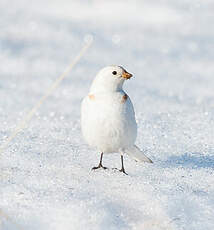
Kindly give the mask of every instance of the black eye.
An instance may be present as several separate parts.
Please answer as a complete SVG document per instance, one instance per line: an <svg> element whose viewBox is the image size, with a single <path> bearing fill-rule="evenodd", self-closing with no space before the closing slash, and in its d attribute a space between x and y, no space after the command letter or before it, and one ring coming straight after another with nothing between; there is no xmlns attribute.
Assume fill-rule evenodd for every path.
<svg viewBox="0 0 214 230"><path fill-rule="evenodd" d="M115 71L113 71L112 74L115 75L118 73Z"/></svg>

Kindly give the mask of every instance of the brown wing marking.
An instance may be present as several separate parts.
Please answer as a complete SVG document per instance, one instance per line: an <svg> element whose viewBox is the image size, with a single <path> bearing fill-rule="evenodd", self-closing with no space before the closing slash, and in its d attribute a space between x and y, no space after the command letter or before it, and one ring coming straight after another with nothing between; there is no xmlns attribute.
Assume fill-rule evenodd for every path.
<svg viewBox="0 0 214 230"><path fill-rule="evenodd" d="M128 95L126 94L124 95L123 96L121 102L121 103L125 103L128 98Z"/></svg>
<svg viewBox="0 0 214 230"><path fill-rule="evenodd" d="M91 101L95 100L95 96L93 94L89 94L88 96L90 100L93 100Z"/></svg>

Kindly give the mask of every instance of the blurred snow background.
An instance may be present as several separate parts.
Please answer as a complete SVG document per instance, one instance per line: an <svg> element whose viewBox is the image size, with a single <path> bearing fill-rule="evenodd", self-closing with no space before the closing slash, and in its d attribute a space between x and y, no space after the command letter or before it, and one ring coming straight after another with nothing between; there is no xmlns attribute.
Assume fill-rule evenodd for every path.
<svg viewBox="0 0 214 230"><path fill-rule="evenodd" d="M24 116L41 97L54 80L60 75L82 47L84 39L92 35L94 39L94 44L69 75L38 111L27 128L20 133L0 156L0 229L6 230L27 229L65 229L152 230L175 230L179 229L198 230L214 230L214 224L214 103L214 32L213 28L214 18L214 2L210 0L203 1L195 0L130 0L124 1L84 0L45 0L30 1L24 0L0 0L0 144L4 142ZM126 156L125 163L128 176L112 170L91 172L90 169L98 163L99 155L87 146L82 139L80 129L80 101L87 93L92 80L99 69L110 64L122 65L135 76L125 87L135 106L136 114L139 126L137 143L142 149L146 149L154 164L139 164ZM111 167L120 167L120 158L117 154L105 156L104 165Z"/></svg>

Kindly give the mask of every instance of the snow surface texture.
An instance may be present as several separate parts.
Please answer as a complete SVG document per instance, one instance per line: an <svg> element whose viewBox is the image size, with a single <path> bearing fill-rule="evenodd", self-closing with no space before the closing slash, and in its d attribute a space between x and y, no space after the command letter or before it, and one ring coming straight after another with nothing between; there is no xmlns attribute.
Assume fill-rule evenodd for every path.
<svg viewBox="0 0 214 230"><path fill-rule="evenodd" d="M0 156L0 229L6 230L27 229L55 230L88 229L120 230L124 229L143 230L214 230L214 107L214 59L213 0L200 1L178 0L99 1L43 0L32 1L22 0L0 0L0 7L0 137L0 143L4 142L25 115L41 97L54 80L60 75L82 47L84 39L91 35L94 37L94 44L56 91L49 98L38 111L27 128L20 133ZM138 132L137 145L147 151L154 164L140 164L125 156L125 166L128 176L113 170L90 171L92 167L98 165L99 155L85 144L82 138L80 128L80 101L87 93L92 80L99 69L110 64L121 65L134 74L134 78L126 82L125 87L134 104L138 123ZM116 154L104 156L104 165L111 168L120 166L120 157Z"/></svg>

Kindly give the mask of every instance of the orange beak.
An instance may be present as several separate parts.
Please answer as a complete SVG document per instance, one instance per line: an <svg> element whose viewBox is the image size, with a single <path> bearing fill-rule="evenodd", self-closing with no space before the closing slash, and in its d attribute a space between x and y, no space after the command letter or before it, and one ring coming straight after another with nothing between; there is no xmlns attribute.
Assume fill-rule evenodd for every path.
<svg viewBox="0 0 214 230"><path fill-rule="evenodd" d="M122 74L122 77L126 79L130 79L132 76L132 74L131 74L126 71L125 70Z"/></svg>

